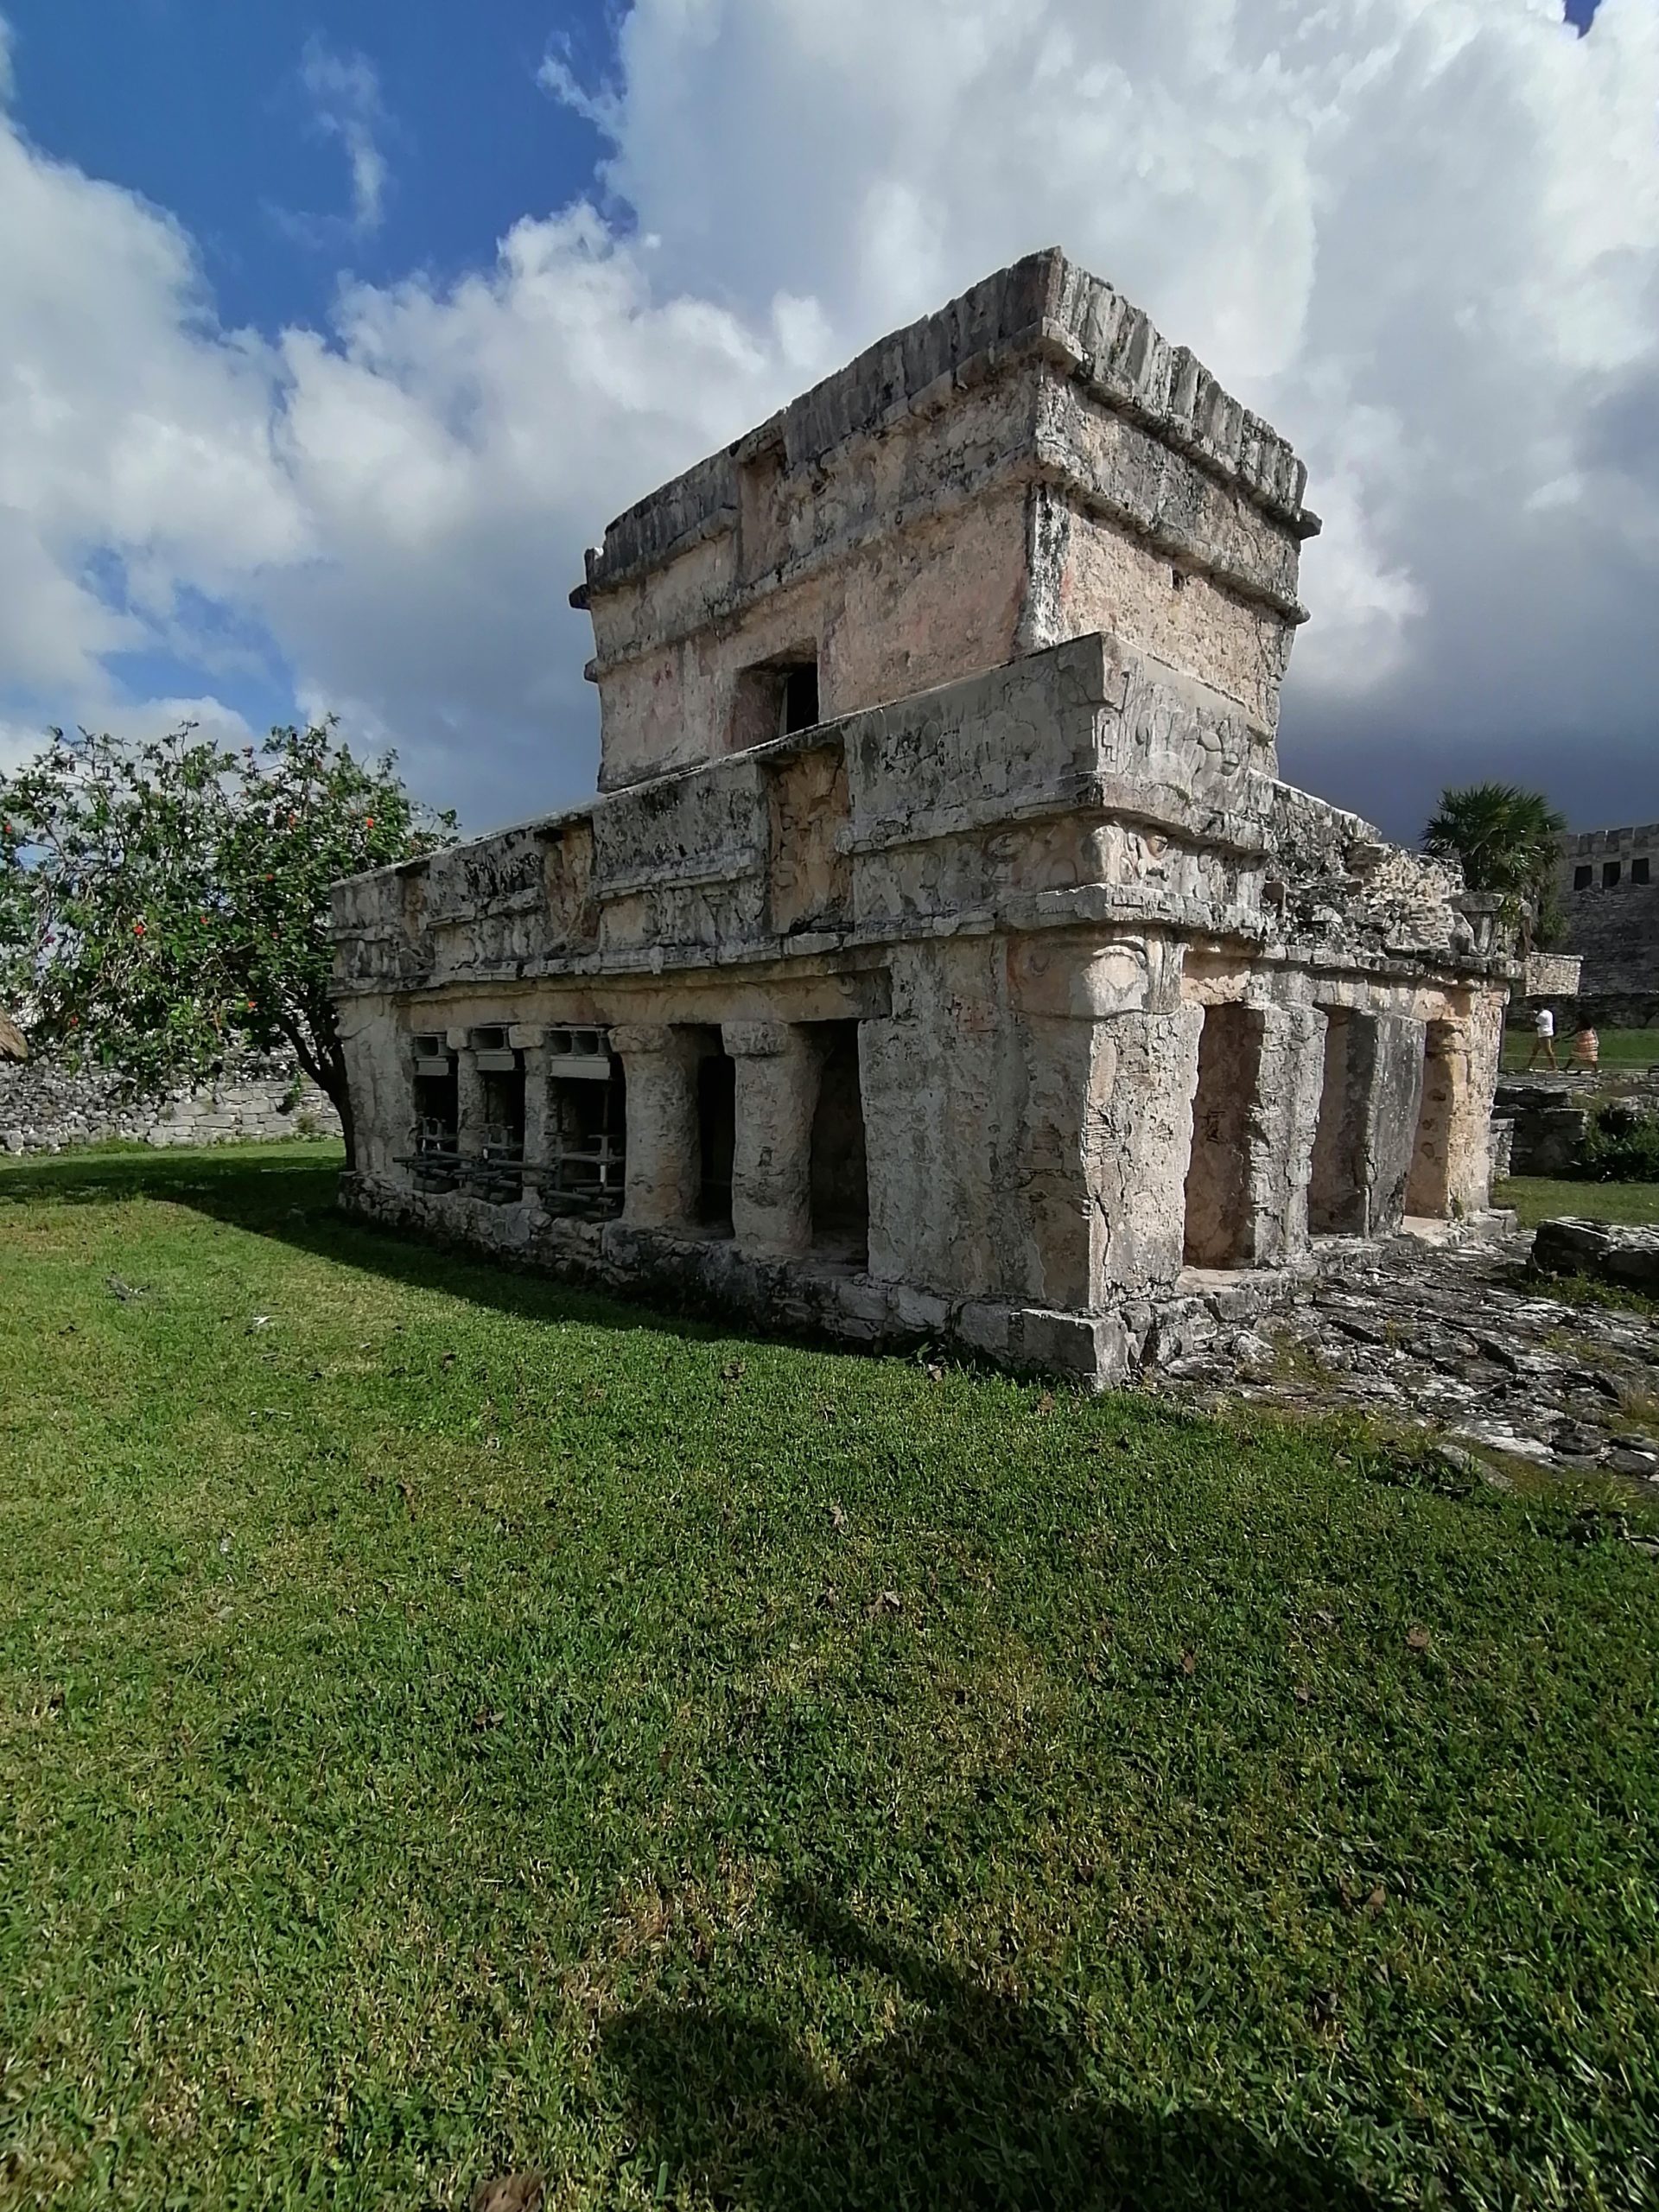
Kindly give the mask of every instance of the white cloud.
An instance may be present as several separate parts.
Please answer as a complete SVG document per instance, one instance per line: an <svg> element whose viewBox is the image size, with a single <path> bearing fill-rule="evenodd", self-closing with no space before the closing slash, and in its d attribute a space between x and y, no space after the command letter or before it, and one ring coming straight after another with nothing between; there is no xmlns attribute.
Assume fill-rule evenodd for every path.
<svg viewBox="0 0 1659 2212"><path fill-rule="evenodd" d="M210 592L305 550L310 525L291 485L274 465L270 418L274 359L251 340L216 328L190 242L168 217L129 194L45 158L0 119L0 321L8 334L0 370L0 677L7 690L62 702L66 716L107 692L105 656L144 645L171 619L183 588Z"/></svg>
<svg viewBox="0 0 1659 2212"><path fill-rule="evenodd" d="M311 105L311 122L315 131L339 143L347 158L351 209L346 218L329 219L274 207L271 213L283 230L308 243L319 244L341 232L360 240L372 235L381 225L390 168L378 141L385 122L376 70L364 54L338 53L315 34L306 42L300 64L300 83Z"/></svg>
<svg viewBox="0 0 1659 2212"><path fill-rule="evenodd" d="M254 731L240 711L210 695L193 697L158 697L123 704L119 725L123 734L139 742L158 740L188 723L203 737L225 747L237 748L260 742L265 733ZM0 776L41 753L50 741L48 725L0 719ZM86 727L98 726L99 716L73 718Z"/></svg>
<svg viewBox="0 0 1659 2212"><path fill-rule="evenodd" d="M0 719L0 777L13 771L32 758L41 748L47 738L44 729L36 730L25 723Z"/></svg>
<svg viewBox="0 0 1659 2212"><path fill-rule="evenodd" d="M442 290L422 280L347 292L332 324L265 346L214 325L188 242L161 213L0 137L0 200L26 213L0 239L0 316L15 339L0 375L0 655L32 691L97 686L107 656L139 636L182 645L200 594L271 631L308 702L334 703L366 730L395 732L418 780L480 822L577 796L591 777L592 712L578 676L588 641L563 595L607 517L878 334L1029 247L1054 241L1117 283L1298 443L1327 524L1303 571L1315 621L1299 640L1285 718L1291 764L1325 790L1413 818L1440 775L1537 761L1563 736L1574 746L1560 798L1588 815L1659 813L1651 741L1659 492L1659 16L1649 0L1607 0L1581 41L1542 0L639 0L623 23L613 82L592 89L553 55L542 82L613 139L598 202L524 218L489 266ZM317 96L373 134L374 80L318 48ZM385 174L369 169L354 203L372 217ZM1616 779L1647 770L1625 806Z"/></svg>

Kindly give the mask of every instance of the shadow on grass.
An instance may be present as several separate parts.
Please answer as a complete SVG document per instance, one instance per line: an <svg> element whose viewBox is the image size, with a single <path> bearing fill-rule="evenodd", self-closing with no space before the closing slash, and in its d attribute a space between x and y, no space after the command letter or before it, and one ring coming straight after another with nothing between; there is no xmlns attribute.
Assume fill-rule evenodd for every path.
<svg viewBox="0 0 1659 2212"><path fill-rule="evenodd" d="M1277 2212L1374 2212L1378 2201L1351 2176L1292 2148L1276 2147L1230 2117L1198 2109L1158 2112L1103 2100L1090 2085L1080 2048L1030 2010L938 1963L868 1935L837 1907L808 1893L791 1899L788 1910L811 1945L845 1974L873 1974L898 1984L909 2017L830 2085L805 2049L773 2024L736 2009L652 2004L621 2015L604 2031L601 2062L649 2162L675 2186L753 2211L894 2212L894 2207L1124 2209L1165 2212L1249 2207Z"/></svg>
<svg viewBox="0 0 1659 2212"><path fill-rule="evenodd" d="M142 1198L178 1204L251 1234L266 1236L337 1264L421 1289L435 1289L500 1312L549 1322L570 1321L620 1331L654 1331L710 1338L800 1340L788 1331L765 1332L705 1309L660 1301L639 1304L575 1287L505 1255L484 1255L462 1244L398 1236L342 1213L336 1202L342 1156L337 1146L320 1143L168 1150L94 1147L14 1165L0 1158L0 1222L9 1205L46 1202L71 1206Z"/></svg>

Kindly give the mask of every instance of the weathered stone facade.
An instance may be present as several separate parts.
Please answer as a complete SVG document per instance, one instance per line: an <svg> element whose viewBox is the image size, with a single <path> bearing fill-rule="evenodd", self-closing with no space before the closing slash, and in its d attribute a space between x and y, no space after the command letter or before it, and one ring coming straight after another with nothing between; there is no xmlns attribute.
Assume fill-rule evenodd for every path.
<svg viewBox="0 0 1659 2212"><path fill-rule="evenodd" d="M1659 823L1572 835L1564 840L1558 890L1563 920L1561 944L1583 958L1575 1019L1599 1027L1644 1027L1659 1024Z"/></svg>
<svg viewBox="0 0 1659 2212"><path fill-rule="evenodd" d="M382 1220L464 1238L602 1284L664 1286L863 1341L925 1335L1012 1362L1109 1379L1304 1279L1321 1249L1396 1230L1408 1211L1473 1224L1488 1208L1487 1126L1509 971L1478 900L1460 908L1455 875L1276 778L1277 694L1295 628L1305 473L1286 446L1109 289L1050 252L1016 264L889 340L612 524L573 601L592 615L602 717L601 796L590 806L337 887L337 991L360 1147L346 1202Z"/></svg>
<svg viewBox="0 0 1659 2212"><path fill-rule="evenodd" d="M140 1096L118 1071L28 1060L19 1064L0 1060L0 1149L11 1154L51 1153L113 1138L167 1147L315 1135L340 1135L340 1119L324 1094L289 1066L255 1060L226 1070L213 1083L194 1088L179 1087L160 1100Z"/></svg>

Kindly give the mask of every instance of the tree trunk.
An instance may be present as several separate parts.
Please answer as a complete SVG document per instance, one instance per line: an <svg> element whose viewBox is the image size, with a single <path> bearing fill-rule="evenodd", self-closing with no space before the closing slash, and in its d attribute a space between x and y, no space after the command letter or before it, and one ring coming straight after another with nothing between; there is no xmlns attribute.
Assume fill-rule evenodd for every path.
<svg viewBox="0 0 1659 2212"><path fill-rule="evenodd" d="M345 1173L356 1175L356 1122L352 1117L352 1087L345 1080L345 1075L340 1075L338 1090L331 1081L322 1086L340 1120L340 1135L345 1141Z"/></svg>
<svg viewBox="0 0 1659 2212"><path fill-rule="evenodd" d="M329 1066L321 1084L340 1116L346 1154L344 1173L354 1173L357 1162L355 1128L349 1088L342 1066L338 1071Z"/></svg>
<svg viewBox="0 0 1659 2212"><path fill-rule="evenodd" d="M297 1023L283 1022L282 1027L303 1070L331 1101L340 1118L346 1154L344 1173L355 1172L357 1159L355 1124L344 1057L336 1033L318 1036L314 1027L309 1033Z"/></svg>

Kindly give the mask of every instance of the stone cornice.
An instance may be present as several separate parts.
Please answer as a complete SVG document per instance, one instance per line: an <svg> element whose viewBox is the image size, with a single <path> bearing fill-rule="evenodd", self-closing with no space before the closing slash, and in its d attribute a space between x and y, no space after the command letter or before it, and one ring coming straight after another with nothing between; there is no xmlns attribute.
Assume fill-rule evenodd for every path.
<svg viewBox="0 0 1659 2212"><path fill-rule="evenodd" d="M785 473L812 467L857 438L880 435L909 418L935 415L965 393L1023 361L1043 360L1302 539L1317 533L1319 520L1303 504L1306 469L1270 426L1225 392L1186 347L1171 347L1145 315L1109 285L1050 248L996 273L936 312L887 336L754 429L639 501L608 525L602 546L588 551L585 579L570 595L577 607L664 565L702 541L737 526L742 465L768 454L779 454Z"/></svg>

